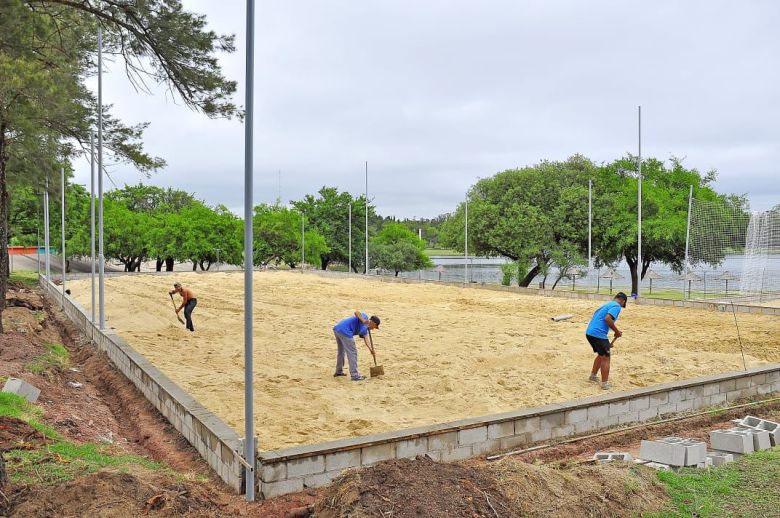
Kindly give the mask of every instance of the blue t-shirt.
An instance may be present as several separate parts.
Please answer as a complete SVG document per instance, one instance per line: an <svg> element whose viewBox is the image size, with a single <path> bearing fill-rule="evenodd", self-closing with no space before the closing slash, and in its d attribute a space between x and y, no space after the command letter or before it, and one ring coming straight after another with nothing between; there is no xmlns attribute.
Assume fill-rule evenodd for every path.
<svg viewBox="0 0 780 518"><path fill-rule="evenodd" d="M586 330L586 334L593 337L605 339L608 338L609 327L605 320L607 314L611 315L616 322L622 308L620 304L613 300L603 305L596 310Z"/></svg>
<svg viewBox="0 0 780 518"><path fill-rule="evenodd" d="M356 335L363 337L368 333L368 326L364 324L355 316L351 316L344 319L335 325L333 329L341 334L349 337L353 337ZM367 314L361 313L364 319L368 319Z"/></svg>

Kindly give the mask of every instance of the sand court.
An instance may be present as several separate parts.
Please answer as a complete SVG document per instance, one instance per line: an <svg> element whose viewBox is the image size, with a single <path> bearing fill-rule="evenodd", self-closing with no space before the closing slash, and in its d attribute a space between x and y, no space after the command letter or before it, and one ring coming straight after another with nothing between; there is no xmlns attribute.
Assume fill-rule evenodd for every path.
<svg viewBox="0 0 780 518"><path fill-rule="evenodd" d="M594 355L584 337L586 325L600 302L552 298L430 284L391 283L369 278L325 276L282 271L254 273L255 399L256 425L262 451L502 412L604 393L598 385L587 380ZM106 321L136 349L185 390L241 434L243 422L243 272L223 273L119 276L106 278ZM629 304L617 323L625 335L617 341L610 379L617 391L743 368L732 313ZM347 377L333 378L336 350L332 326L357 309L382 317L382 325L373 335L379 361L387 375L357 383ZM780 317L739 313L738 317L748 367L780 360ZM193 314L196 333L189 333L176 319L168 294L175 279L194 291L199 303ZM90 280L68 282L76 300L89 310ZM361 374L368 376L372 358L361 340L357 341ZM575 315L569 320L553 323L549 317L563 313Z"/></svg>

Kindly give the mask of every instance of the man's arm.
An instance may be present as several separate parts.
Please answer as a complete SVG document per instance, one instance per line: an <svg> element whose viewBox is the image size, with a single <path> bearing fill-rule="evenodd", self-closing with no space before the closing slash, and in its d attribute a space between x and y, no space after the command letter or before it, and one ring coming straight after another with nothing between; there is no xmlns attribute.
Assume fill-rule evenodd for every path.
<svg viewBox="0 0 780 518"><path fill-rule="evenodd" d="M359 321L363 324L368 325L369 320L363 317L363 316L359 310L357 310L354 312L354 316L358 318Z"/></svg>
<svg viewBox="0 0 780 518"><path fill-rule="evenodd" d="M616 338L622 336L622 332L616 327L615 322L615 321L612 315L608 314L605 318L605 322L606 322L610 329L612 329L614 333Z"/></svg>

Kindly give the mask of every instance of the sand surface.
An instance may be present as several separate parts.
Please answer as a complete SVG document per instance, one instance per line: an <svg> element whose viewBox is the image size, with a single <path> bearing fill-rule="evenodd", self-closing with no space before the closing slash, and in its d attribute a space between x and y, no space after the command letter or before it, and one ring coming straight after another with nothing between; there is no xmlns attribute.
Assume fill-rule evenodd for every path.
<svg viewBox="0 0 780 518"><path fill-rule="evenodd" d="M584 337L585 328L599 302L550 298L448 286L393 283L359 278L326 277L288 272L257 272L254 278L254 345L256 427L262 451L501 412L603 393L599 386L587 380L594 355ZM174 276L130 275L106 279L107 322L157 367L241 434L243 430L243 273L178 273ZM625 336L617 341L610 382L619 390L741 369L743 362L731 313L629 304L617 322ZM387 375L357 383L347 377L333 378L336 346L331 327L357 309L382 317L381 329L373 333L379 361ZM780 360L780 317L738 314L748 367ZM177 322L167 293L174 279L195 291L199 304L194 312L195 334L189 333ZM76 299L88 309L90 301L89 279L69 283ZM372 357L358 340L360 371L368 376ZM549 317L564 313L575 314L571 320L555 323Z"/></svg>

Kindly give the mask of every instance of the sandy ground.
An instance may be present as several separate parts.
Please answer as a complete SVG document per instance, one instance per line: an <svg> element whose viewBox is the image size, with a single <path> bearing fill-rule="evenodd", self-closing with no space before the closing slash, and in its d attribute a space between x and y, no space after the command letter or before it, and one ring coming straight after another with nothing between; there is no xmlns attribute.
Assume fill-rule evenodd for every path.
<svg viewBox="0 0 780 518"><path fill-rule="evenodd" d="M359 278L335 278L288 272L255 272L255 404L257 432L263 450L330 440L495 413L598 394L603 391L587 379L594 355L584 338L584 329L598 303L445 286L391 283ZM188 333L177 321L167 294L174 276L135 275L107 278L107 322L172 379L241 433L243 425L243 273L177 273L175 278L195 291L199 303L194 313L195 334ZM729 313L628 304L618 322L625 335L616 344L611 379L616 391L743 368L733 316ZM381 329L373 333L380 363L386 376L355 383L347 377L333 378L336 346L331 327L357 309L382 316ZM748 367L780 360L780 317L738 314ZM89 279L70 283L78 302L89 308ZM367 376L372 357L359 340L359 368ZM566 312L576 315L570 320L553 324L549 317Z"/></svg>

